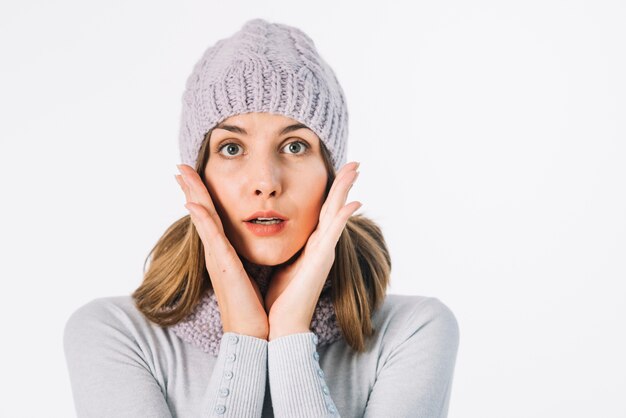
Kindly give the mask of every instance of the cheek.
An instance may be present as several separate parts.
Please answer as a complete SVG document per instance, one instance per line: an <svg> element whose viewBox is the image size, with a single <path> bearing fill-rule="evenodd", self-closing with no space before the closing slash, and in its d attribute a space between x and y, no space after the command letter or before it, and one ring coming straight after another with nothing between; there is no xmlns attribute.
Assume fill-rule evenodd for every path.
<svg viewBox="0 0 626 418"><path fill-rule="evenodd" d="M237 188L232 186L234 186L232 176L231 178L225 177L215 173L205 172L205 184L210 196L212 202L221 219L229 219L231 214L224 208L231 208L235 207L239 199L236 193Z"/></svg>
<svg viewBox="0 0 626 418"><path fill-rule="evenodd" d="M319 180L316 181L311 181L300 185L299 189L299 199L301 207L305 209L304 214L309 224L314 226L319 219L320 211L325 199L324 193L325 193L326 182L325 177L323 181Z"/></svg>

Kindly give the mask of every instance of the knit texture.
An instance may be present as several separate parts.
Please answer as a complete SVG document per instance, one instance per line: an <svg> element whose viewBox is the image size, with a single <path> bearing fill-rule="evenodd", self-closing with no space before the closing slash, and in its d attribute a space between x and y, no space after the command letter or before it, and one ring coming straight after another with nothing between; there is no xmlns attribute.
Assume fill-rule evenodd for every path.
<svg viewBox="0 0 626 418"><path fill-rule="evenodd" d="M282 336L271 341L226 332L216 358L180 340L170 328L154 325L139 311L130 295L95 299L76 310L68 319L64 330L63 345L78 417L220 417L294 418L305 417L446 417L451 393L456 355L459 343L459 326L451 310L438 299L420 296L386 294L383 305L370 316L375 334L366 339L365 351L357 352L342 339L321 349L314 333L299 333Z"/></svg>
<svg viewBox="0 0 626 418"><path fill-rule="evenodd" d="M186 82L186 87L182 97L182 107L179 136L179 149L182 162L195 168L199 150L207 132L222 121L233 115L254 112L266 112L284 115L304 124L314 131L330 152L335 172L346 163L348 127L348 113L344 93L332 69L319 54L312 39L298 28L278 23L270 23L258 17L246 22L240 30L229 37L221 39L207 49L194 67Z"/></svg>
<svg viewBox="0 0 626 418"><path fill-rule="evenodd" d="M192 312L183 320L171 327L175 334L184 341L196 346L205 352L210 353L217 357L219 352L221 340L224 334L217 298L212 288L205 292ZM327 345L343 337L336 319L336 314L329 294L330 280L327 279L317 303L310 326L311 331L319 337L319 345ZM242 258L242 262L246 270L258 285L262 295L266 295L273 267L254 264Z"/></svg>

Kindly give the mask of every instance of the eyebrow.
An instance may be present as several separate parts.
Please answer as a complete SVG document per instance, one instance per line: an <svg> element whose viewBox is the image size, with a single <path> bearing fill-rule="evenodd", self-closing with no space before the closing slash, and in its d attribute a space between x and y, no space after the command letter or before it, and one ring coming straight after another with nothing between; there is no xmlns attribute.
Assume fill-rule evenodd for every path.
<svg viewBox="0 0 626 418"><path fill-rule="evenodd" d="M244 135L248 134L246 130L238 126L234 125L218 124L215 129L223 129L232 132ZM284 128L278 135L283 135L299 129L310 129L305 125L301 123L290 125Z"/></svg>

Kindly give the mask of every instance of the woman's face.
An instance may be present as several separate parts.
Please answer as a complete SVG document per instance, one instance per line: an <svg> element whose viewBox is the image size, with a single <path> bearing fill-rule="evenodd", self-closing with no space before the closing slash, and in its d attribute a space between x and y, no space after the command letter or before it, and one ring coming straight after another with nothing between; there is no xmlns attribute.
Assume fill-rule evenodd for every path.
<svg viewBox="0 0 626 418"><path fill-rule="evenodd" d="M324 202L327 176L319 138L315 133L294 119L281 115L266 113L247 113L229 117L214 128L209 139L209 156L204 171L205 183L222 222L225 234L237 252L251 262L263 265L274 266L285 262L304 246L317 225L321 208ZM251 224L245 221L259 211L277 211L286 220L279 225L279 231L268 234L260 233L253 230L277 228Z"/></svg>

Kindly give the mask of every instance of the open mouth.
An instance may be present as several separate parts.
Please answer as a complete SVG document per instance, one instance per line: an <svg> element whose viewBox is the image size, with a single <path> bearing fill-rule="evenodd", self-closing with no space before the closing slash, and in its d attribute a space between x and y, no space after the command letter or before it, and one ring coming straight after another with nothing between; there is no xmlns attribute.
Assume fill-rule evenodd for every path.
<svg viewBox="0 0 626 418"><path fill-rule="evenodd" d="M258 218L254 218L245 222L247 229L254 234L261 237L266 237L281 233L283 231L284 231L287 224L287 220L278 219L274 218L270 219Z"/></svg>
<svg viewBox="0 0 626 418"><path fill-rule="evenodd" d="M271 218L256 218L245 222L248 222L263 225L271 225L278 224L285 221L281 220L283 219Z"/></svg>

